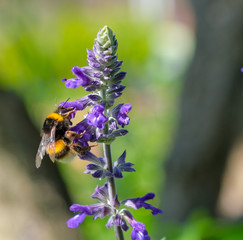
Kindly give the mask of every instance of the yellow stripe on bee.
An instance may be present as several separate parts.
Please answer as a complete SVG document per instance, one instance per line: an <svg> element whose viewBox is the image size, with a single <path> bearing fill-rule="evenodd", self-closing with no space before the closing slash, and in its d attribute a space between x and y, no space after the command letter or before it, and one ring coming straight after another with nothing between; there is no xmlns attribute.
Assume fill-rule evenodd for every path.
<svg viewBox="0 0 243 240"><path fill-rule="evenodd" d="M61 139L59 139L59 140L55 142L55 149L52 148L54 147L50 147L48 150L48 154L50 155L54 155L54 151L56 155L57 154L64 150L66 146L65 142Z"/></svg>
<svg viewBox="0 0 243 240"><path fill-rule="evenodd" d="M56 113L52 113L50 114L45 118L49 119L53 119L59 121L64 121L63 115L62 117L60 114Z"/></svg>

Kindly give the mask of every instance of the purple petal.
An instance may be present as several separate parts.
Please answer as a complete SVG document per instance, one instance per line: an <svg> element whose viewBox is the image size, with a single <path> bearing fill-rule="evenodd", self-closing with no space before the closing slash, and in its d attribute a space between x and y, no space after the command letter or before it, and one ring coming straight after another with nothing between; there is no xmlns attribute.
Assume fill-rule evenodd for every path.
<svg viewBox="0 0 243 240"><path fill-rule="evenodd" d="M124 79L126 75L126 72L121 72L117 73L114 77L113 82L120 81Z"/></svg>
<svg viewBox="0 0 243 240"><path fill-rule="evenodd" d="M92 205L86 205L72 204L74 205L70 206L70 211L76 212L79 211L83 212L88 215L92 215Z"/></svg>
<svg viewBox="0 0 243 240"><path fill-rule="evenodd" d="M85 168L88 170L96 170L100 169L100 166L99 166L95 164L88 164Z"/></svg>
<svg viewBox="0 0 243 240"><path fill-rule="evenodd" d="M106 226L108 229L112 227L114 224L114 218L112 215L108 220L107 224L106 225Z"/></svg>
<svg viewBox="0 0 243 240"><path fill-rule="evenodd" d="M98 129L103 129L104 127L104 123L109 119L103 114L104 108L104 106L100 105L95 105L91 110L91 112L87 115L86 119L87 119L89 124L93 126L100 128Z"/></svg>
<svg viewBox="0 0 243 240"><path fill-rule="evenodd" d="M114 173L114 177L119 178L123 178L122 172L120 171L118 167L115 167L114 170L113 175Z"/></svg>
<svg viewBox="0 0 243 240"><path fill-rule="evenodd" d="M122 154L118 159L119 160L117 160L119 164L124 163L125 163L126 153L126 149Z"/></svg>
<svg viewBox="0 0 243 240"><path fill-rule="evenodd" d="M78 214L68 220L66 223L69 228L76 228L80 225L78 224L81 224L85 218L86 214L85 213L82 213Z"/></svg>
<svg viewBox="0 0 243 240"><path fill-rule="evenodd" d="M90 85L89 84L89 83L92 79L89 78L85 73L85 71L87 67L85 67L81 68L76 66L72 68L72 70L73 74L77 76L81 81L81 85L84 86Z"/></svg>
<svg viewBox="0 0 243 240"><path fill-rule="evenodd" d="M96 132L96 128L88 124L88 120L86 118L79 123L73 127L70 128L71 131L74 131L79 134L84 132L85 131L86 131L82 137L81 136L81 141L86 142L90 141L93 142L97 140Z"/></svg>
<svg viewBox="0 0 243 240"><path fill-rule="evenodd" d="M132 105L130 104L125 104L121 107L120 112L122 114L128 114L126 113L130 112L131 108L132 110Z"/></svg>
<svg viewBox="0 0 243 240"><path fill-rule="evenodd" d="M155 196L155 194L151 192L152 193L148 193L144 196L140 198L142 201L147 201L153 199Z"/></svg>
<svg viewBox="0 0 243 240"><path fill-rule="evenodd" d="M99 100L93 96L95 95L88 95L84 97L74 101L70 101L62 102L58 105L60 106L64 106L62 105L65 104L65 108L72 107L78 110L82 110L86 108L88 106L94 106L96 102L96 100ZM92 100L93 99L95 100Z"/></svg>
<svg viewBox="0 0 243 240"><path fill-rule="evenodd" d="M97 186L94 193L91 196L91 198L99 200L101 202L106 203L108 198L108 186L106 182L102 187Z"/></svg>
<svg viewBox="0 0 243 240"><path fill-rule="evenodd" d="M110 214L111 210L111 208L106 206L102 206L104 207L100 208L100 210L96 212L96 214L94 216L94 220L98 219L96 218L101 218L102 219L109 214Z"/></svg>
<svg viewBox="0 0 243 240"><path fill-rule="evenodd" d="M128 125L130 120L130 117L127 116L128 112L131 110L132 106L131 104L119 104L114 108L112 109L111 114L113 117L117 119L119 126L120 124L123 128L126 125Z"/></svg>
<svg viewBox="0 0 243 240"><path fill-rule="evenodd" d="M119 93L117 92L122 92L126 87L122 85L112 84L114 85L110 86L110 89L108 91L109 94L116 92Z"/></svg>
<svg viewBox="0 0 243 240"><path fill-rule="evenodd" d="M83 210L83 206L78 204L74 204L70 206L69 210L74 212L81 211Z"/></svg>
<svg viewBox="0 0 243 240"><path fill-rule="evenodd" d="M128 219L129 224L130 224L133 229L131 233L131 239L134 240L150 240L150 236L149 238L148 233L144 224L135 220L133 217L132 219Z"/></svg>
<svg viewBox="0 0 243 240"><path fill-rule="evenodd" d="M101 178L103 176L104 172L104 170L98 170L96 171L91 175L95 178Z"/></svg>
<svg viewBox="0 0 243 240"><path fill-rule="evenodd" d="M80 86L81 84L82 86L82 81L81 79L74 78L70 79L67 79L63 80L65 79L61 80L65 82L65 86L68 88L76 88Z"/></svg>
<svg viewBox="0 0 243 240"><path fill-rule="evenodd" d="M155 215L156 215L163 212L159 209L145 202L147 201L154 198L155 196L155 194L153 193L149 193L144 196L140 198L136 198L126 199L121 202L123 204L127 206L131 207L135 209L140 209L138 208L145 207L143 208L148 209L152 210L152 214Z"/></svg>
<svg viewBox="0 0 243 240"><path fill-rule="evenodd" d="M149 209L152 210L152 214L155 215L163 213L163 211L155 207L154 206L147 203L144 203L143 206L145 209Z"/></svg>
<svg viewBox="0 0 243 240"><path fill-rule="evenodd" d="M128 132L126 129L119 129L115 131L111 134L115 137L117 137L126 135Z"/></svg>
<svg viewBox="0 0 243 240"><path fill-rule="evenodd" d="M96 59L95 55L92 50L88 49L87 50L87 57L90 59L95 60Z"/></svg>
<svg viewBox="0 0 243 240"><path fill-rule="evenodd" d="M133 168L131 167L135 164L128 162L127 163L121 164L120 163L119 169L122 171L129 172L133 172L137 171Z"/></svg>
<svg viewBox="0 0 243 240"><path fill-rule="evenodd" d="M90 94L89 96L88 94L89 99L95 102L96 102L102 99L99 95L94 94Z"/></svg>
<svg viewBox="0 0 243 240"><path fill-rule="evenodd" d="M110 100L111 99L114 99L120 97L122 94L122 92L115 92L109 95Z"/></svg>
<svg viewBox="0 0 243 240"><path fill-rule="evenodd" d="M114 221L114 225L118 226L122 226L120 227L125 231L127 231L129 228L127 225L125 220L124 217L120 216L122 215L116 214Z"/></svg>
<svg viewBox="0 0 243 240"><path fill-rule="evenodd" d="M91 152L87 152L85 155L84 154L82 159L85 160L87 160L91 162L95 163L99 165L101 164L104 165L104 160L101 158L99 158L92 153Z"/></svg>

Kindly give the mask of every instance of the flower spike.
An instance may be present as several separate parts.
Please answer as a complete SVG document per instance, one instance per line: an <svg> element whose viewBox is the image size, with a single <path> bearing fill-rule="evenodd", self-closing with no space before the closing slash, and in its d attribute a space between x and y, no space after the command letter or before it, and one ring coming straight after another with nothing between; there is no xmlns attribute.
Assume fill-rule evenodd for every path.
<svg viewBox="0 0 243 240"><path fill-rule="evenodd" d="M77 150L79 158L89 162L85 169L85 173L99 179L106 178L106 183L101 187L97 186L91 198L99 202L91 205L85 205L73 204L70 208L71 211L75 212L75 216L71 218L67 221L67 226L71 228L76 228L83 222L86 216L93 216L93 219L108 217L106 227L110 228L114 226L117 240L124 240L123 231L127 231L130 225L132 229L131 236L131 240L151 240L144 224L135 220L131 213L125 207L131 207L135 209L143 208L152 210L152 214L156 215L163 212L161 210L146 202L156 197L154 193L149 193L142 197L134 198L129 198L119 202L115 184L115 178L123 178L123 172L135 172L132 162L126 162L126 150L113 164L111 153L111 144L119 137L125 136L128 132L125 128L130 122L130 118L129 114L132 108L131 103L123 103L115 105L116 99L120 97L126 88L122 82L126 76L126 72L120 70L123 62L119 60L117 55L118 43L116 37L108 26L104 26L98 33L92 49L87 49L87 60L88 66L81 67L75 66L72 68L73 78L62 80L68 89L83 87L89 94L83 97L73 101L69 101L65 103L65 108L73 108L73 113L70 119L78 112L88 108L88 113L74 126L67 126L68 130L74 133L74 138L70 140L65 134L63 138L70 146ZM104 157L98 157L89 151L95 145L89 145L90 142L103 143ZM88 151L80 151L84 149Z"/></svg>

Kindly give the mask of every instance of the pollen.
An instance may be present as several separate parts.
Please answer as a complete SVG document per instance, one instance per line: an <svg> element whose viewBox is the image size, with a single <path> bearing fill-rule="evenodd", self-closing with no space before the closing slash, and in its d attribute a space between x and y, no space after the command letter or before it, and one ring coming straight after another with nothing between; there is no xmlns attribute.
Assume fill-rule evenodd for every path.
<svg viewBox="0 0 243 240"><path fill-rule="evenodd" d="M50 114L45 118L49 119L53 119L59 121L64 121L63 115L62 117L60 114L56 113L52 113Z"/></svg>

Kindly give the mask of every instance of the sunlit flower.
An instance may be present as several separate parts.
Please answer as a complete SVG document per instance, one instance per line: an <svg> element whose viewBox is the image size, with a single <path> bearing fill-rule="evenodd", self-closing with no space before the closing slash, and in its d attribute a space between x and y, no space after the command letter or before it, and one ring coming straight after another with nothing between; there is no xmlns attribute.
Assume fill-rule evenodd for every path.
<svg viewBox="0 0 243 240"><path fill-rule="evenodd" d="M129 211L125 210L124 212L126 220L127 220L130 225L133 229L131 233L131 239L134 240L150 240L148 233L144 224L135 220L135 219Z"/></svg>
<svg viewBox="0 0 243 240"><path fill-rule="evenodd" d="M70 228L75 228L79 226L79 224L81 224L87 215L94 215L94 219L101 218L101 219L103 218L110 213L111 209L108 207L107 207L102 203L97 203L99 204L88 205L84 205L74 204L70 207L70 211L77 212L79 213L74 216L67 221L67 226Z"/></svg>
<svg viewBox="0 0 243 240"><path fill-rule="evenodd" d="M104 128L104 124L108 119L104 114L104 112L103 114L105 108L103 108L105 107L101 105L98 105L94 106L91 110L91 112L87 115L86 119L87 119L89 124L93 126L100 128L98 129L102 129Z"/></svg>
<svg viewBox="0 0 243 240"><path fill-rule="evenodd" d="M155 195L154 193L149 193L144 196L139 198L132 198L123 200L121 203L127 206L131 207L135 209L140 209L138 208L145 207L143 208L152 210L152 214L155 215L156 215L163 212L159 209L155 207L150 204L149 204L145 202L152 199L156 196Z"/></svg>
<svg viewBox="0 0 243 240"><path fill-rule="evenodd" d="M125 162L126 155L126 151L123 152L123 153L114 164L114 176L117 178L121 178L123 177L122 173L123 171L126 172L135 172L135 169L131 167L135 164L133 164L129 162Z"/></svg>

